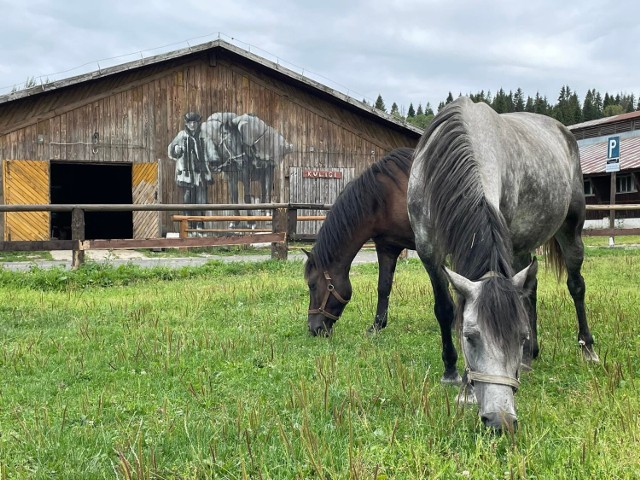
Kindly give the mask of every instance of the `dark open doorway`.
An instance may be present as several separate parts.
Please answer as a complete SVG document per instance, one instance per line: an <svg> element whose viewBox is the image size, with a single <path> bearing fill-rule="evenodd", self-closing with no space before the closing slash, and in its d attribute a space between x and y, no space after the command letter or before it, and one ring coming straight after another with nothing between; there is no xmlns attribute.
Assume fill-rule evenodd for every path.
<svg viewBox="0 0 640 480"><path fill-rule="evenodd" d="M50 200L52 204L132 204L132 164L86 164L51 161L50 166ZM133 216L131 211L123 212L85 212L85 239L104 239L133 238ZM71 212L52 212L51 217L51 238L71 239Z"/></svg>

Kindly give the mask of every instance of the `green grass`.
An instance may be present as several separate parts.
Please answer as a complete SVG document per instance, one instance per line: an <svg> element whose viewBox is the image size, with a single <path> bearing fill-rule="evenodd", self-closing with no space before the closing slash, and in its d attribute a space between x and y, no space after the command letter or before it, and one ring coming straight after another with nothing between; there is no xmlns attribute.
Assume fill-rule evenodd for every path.
<svg viewBox="0 0 640 480"><path fill-rule="evenodd" d="M441 386L440 332L432 313L433 295L422 266L415 260L399 262L387 330L371 337L365 334L375 309L377 268L374 264L353 266L351 275L355 294L330 339L310 338L306 331L307 290L302 278L302 262L212 263L196 268L171 269L89 264L77 271L33 269L27 273L0 272L0 478L322 478L411 479L415 478L534 479L638 478L640 442L640 379L638 375L640 351L640 250L590 249L585 264L588 314L601 364L588 366L580 357L572 302L565 288L542 266L539 278L539 329L541 357L523 380L517 399L520 428L515 435L496 436L484 431L474 408L459 409L452 403L457 389Z"/></svg>
<svg viewBox="0 0 640 480"><path fill-rule="evenodd" d="M40 251L30 252L26 251L6 252L2 251L4 252L0 252L0 262L20 262L42 260L52 260L53 258L49 251Z"/></svg>

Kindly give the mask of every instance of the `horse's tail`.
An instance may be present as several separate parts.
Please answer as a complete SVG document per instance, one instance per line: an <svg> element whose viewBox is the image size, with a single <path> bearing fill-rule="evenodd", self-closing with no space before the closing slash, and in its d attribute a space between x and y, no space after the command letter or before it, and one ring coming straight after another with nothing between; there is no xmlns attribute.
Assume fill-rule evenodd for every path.
<svg viewBox="0 0 640 480"><path fill-rule="evenodd" d="M543 243L542 249L545 259L545 263L555 274L557 280L560 281L566 272L566 268L563 253L558 242L555 237L553 237L544 244Z"/></svg>

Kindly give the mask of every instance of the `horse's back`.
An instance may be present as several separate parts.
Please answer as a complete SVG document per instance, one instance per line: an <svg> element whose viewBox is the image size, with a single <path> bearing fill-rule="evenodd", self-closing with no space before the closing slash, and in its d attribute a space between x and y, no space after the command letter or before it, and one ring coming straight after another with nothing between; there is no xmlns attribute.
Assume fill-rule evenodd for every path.
<svg viewBox="0 0 640 480"><path fill-rule="evenodd" d="M460 174L453 163L449 168L451 172L444 175L460 175L460 188L468 188L470 183L479 182L484 196L493 207L501 213L510 231L515 252L532 250L552 237L562 225L572 209L578 211L584 204L583 183L577 143L568 129L551 117L538 114L521 112L500 115L485 103L476 103L463 96L449 106L451 111L460 112L456 124L445 120L422 140L418 148L410 183L428 186L430 179L420 176L429 169L429 163L442 161L436 158L429 158L426 152L446 151L447 145L438 146L454 127L459 129L469 153L474 159L475 179L471 181ZM415 216L425 215L421 199L415 199Z"/></svg>
<svg viewBox="0 0 640 480"><path fill-rule="evenodd" d="M543 115L524 112L498 114L485 104L475 104L464 102L463 113L469 126L469 136L477 159L480 176L486 196L500 211L509 227L515 252L531 250L545 242L556 233L567 217L571 208L580 207L580 201L584 204L582 175L577 144L569 130L555 119Z"/></svg>

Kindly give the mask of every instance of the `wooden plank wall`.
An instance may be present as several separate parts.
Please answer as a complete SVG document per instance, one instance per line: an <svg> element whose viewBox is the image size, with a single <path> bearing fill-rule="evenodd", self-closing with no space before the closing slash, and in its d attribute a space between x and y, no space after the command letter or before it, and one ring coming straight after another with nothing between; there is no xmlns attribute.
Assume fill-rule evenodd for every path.
<svg viewBox="0 0 640 480"><path fill-rule="evenodd" d="M339 188L393 148L403 146L416 146L418 139L415 134L386 124L309 90L305 90L284 81L267 68L258 67L222 51L213 62L207 52L191 59L176 59L166 63L119 74L112 78L82 83L59 92L44 93L23 102L31 117L14 105L9 109L0 107L0 159L5 160L61 160L73 162L155 163L161 173L158 179L158 201L165 203L182 203L184 193L175 182L175 162L168 157L167 148L177 133L184 128L183 117L187 111L198 111L204 119L216 112L252 113L283 135L294 148L276 169L271 200L275 202L312 198L319 203L329 203L336 197ZM317 188L301 181L302 168L339 169L344 173L343 181ZM208 202L213 203L228 203L230 199L229 185L223 174L217 172L208 188ZM159 234L177 230L170 220L171 212L161 213ZM6 117L10 114L24 123L33 118L33 122L11 131ZM250 187L253 199L260 199L260 184L253 182Z"/></svg>
<svg viewBox="0 0 640 480"><path fill-rule="evenodd" d="M303 167L290 167L290 199L291 203L303 203L330 204L334 203L336 199L347 183L355 178L355 168L336 168L322 169L331 172L340 172L343 177L339 179L303 178ZM315 234L323 223L320 221L297 222L296 233L301 234ZM328 212L321 210L309 210L302 212L298 212L299 215L324 215Z"/></svg>

